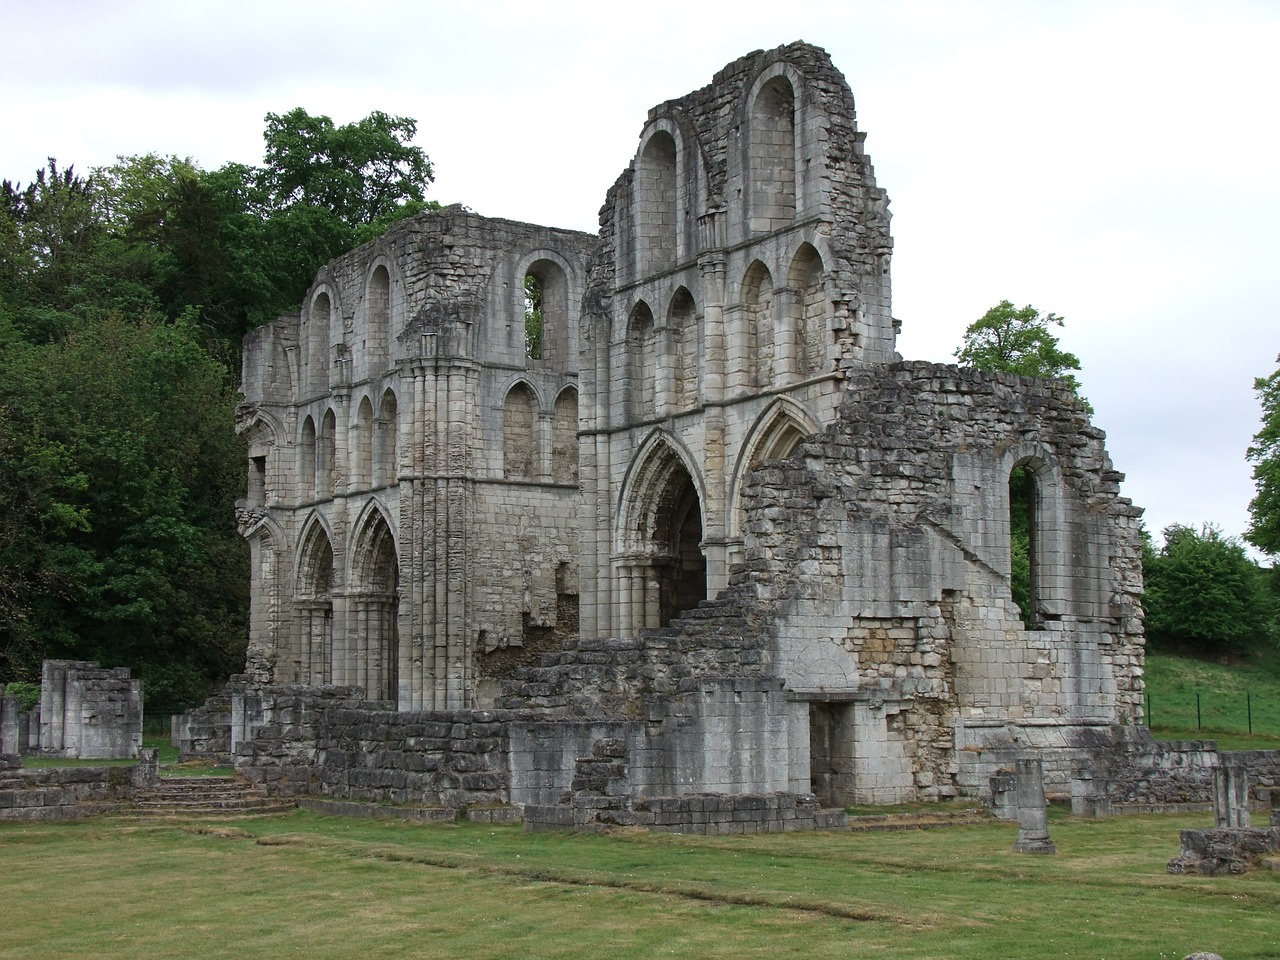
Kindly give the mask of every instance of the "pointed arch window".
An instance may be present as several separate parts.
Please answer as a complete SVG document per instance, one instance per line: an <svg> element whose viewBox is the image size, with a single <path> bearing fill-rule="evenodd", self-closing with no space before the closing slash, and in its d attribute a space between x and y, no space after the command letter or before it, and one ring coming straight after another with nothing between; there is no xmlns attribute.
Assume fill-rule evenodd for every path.
<svg viewBox="0 0 1280 960"><path fill-rule="evenodd" d="M503 454L503 476L507 479L533 479L537 475L539 459L535 433L537 404L535 396L527 384L522 382L516 384L509 390L504 403L502 448Z"/></svg>
<svg viewBox="0 0 1280 960"><path fill-rule="evenodd" d="M796 215L795 118L795 94L791 82L784 76L777 76L765 83L752 103L748 152L748 175L750 200L749 219L752 232L763 233L783 228L793 223Z"/></svg>
<svg viewBox="0 0 1280 960"><path fill-rule="evenodd" d="M636 166L633 217L637 242L638 278L671 269L677 261L678 204L677 185L677 148L675 140L669 132L659 130L650 137L641 153Z"/></svg>

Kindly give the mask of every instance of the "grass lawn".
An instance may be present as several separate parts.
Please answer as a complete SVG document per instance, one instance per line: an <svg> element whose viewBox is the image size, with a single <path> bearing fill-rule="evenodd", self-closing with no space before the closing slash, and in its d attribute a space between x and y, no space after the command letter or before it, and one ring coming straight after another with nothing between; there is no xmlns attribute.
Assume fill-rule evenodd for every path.
<svg viewBox="0 0 1280 960"><path fill-rule="evenodd" d="M1152 732L1159 739L1217 739L1222 749L1280 749L1280 650L1258 650L1231 664L1185 658L1148 650L1145 677L1150 698ZM1248 702L1246 695L1252 700L1253 736L1248 735ZM1197 726L1196 694L1200 696L1200 722Z"/></svg>
<svg viewBox="0 0 1280 960"><path fill-rule="evenodd" d="M996 823L931 831L859 834L824 833L702 839L630 831L606 837L525 833L519 827L371 822L305 814L238 824L141 825L104 818L66 825L0 825L0 899L7 917L0 958L354 957L587 958L791 956L821 958L1181 958L1196 949L1216 951L1230 960L1280 957L1280 872L1211 879L1168 876L1164 864L1178 852L1178 828L1207 825L1208 817L1127 817L1101 821L1073 820L1054 810L1050 829L1060 851L1056 857L1013 854L1016 825Z"/></svg>

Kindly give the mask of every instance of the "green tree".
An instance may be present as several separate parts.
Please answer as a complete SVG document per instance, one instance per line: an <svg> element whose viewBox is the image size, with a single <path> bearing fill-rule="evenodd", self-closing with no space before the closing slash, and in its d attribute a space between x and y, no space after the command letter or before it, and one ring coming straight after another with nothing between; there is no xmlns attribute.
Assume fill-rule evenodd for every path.
<svg viewBox="0 0 1280 960"><path fill-rule="evenodd" d="M983 370L1008 372L1028 376L1064 380L1079 397L1079 384L1072 371L1078 371L1081 365L1075 355L1061 349L1051 328L1064 326L1064 319L1052 313L1043 315L1031 304L1017 309L1009 300L1003 300L966 329L962 344L953 354L961 363Z"/></svg>
<svg viewBox="0 0 1280 960"><path fill-rule="evenodd" d="M1245 649L1258 640L1275 640L1275 609L1267 588L1266 573L1250 560L1241 544L1208 524L1199 529L1175 524L1163 530L1164 546L1157 552L1149 549L1144 555L1146 631L1153 643L1205 654Z"/></svg>
<svg viewBox="0 0 1280 960"><path fill-rule="evenodd" d="M233 504L242 487L243 450L232 428L235 399L225 368L207 355L187 320L171 324L108 318L79 324L62 341L31 346L0 361L0 407L23 419L26 437L42 440L42 458L18 447L0 462L6 477L41 479L47 492L40 503L25 506L26 516L47 517L30 535L0 556L0 579L27 586L17 615L0 624L0 680L27 677L46 656L92 659L134 667L147 685L149 707L164 712L203 697L211 685L239 666L246 632L247 557L233 526ZM33 568L16 548L25 542L39 560ZM68 485L60 476L82 479Z"/></svg>
<svg viewBox="0 0 1280 960"><path fill-rule="evenodd" d="M543 310L543 293L541 280L533 274L528 274L524 281L524 310L526 356L533 359L539 359L542 355Z"/></svg>
<svg viewBox="0 0 1280 960"><path fill-rule="evenodd" d="M435 176L424 150L409 143L417 132L415 120L375 111L358 122L337 126L325 115L312 116L300 107L282 115L270 113L266 117L263 182L272 212L291 213L306 208L328 212L347 238L342 241L348 247L378 237L392 222L427 208L425 192Z"/></svg>
<svg viewBox="0 0 1280 960"><path fill-rule="evenodd" d="M1262 406L1262 424L1247 452L1247 459L1254 464L1253 477L1256 487L1256 493L1249 506L1251 522L1245 536L1248 541L1270 556L1280 555L1280 367L1268 377L1255 379L1254 386Z"/></svg>

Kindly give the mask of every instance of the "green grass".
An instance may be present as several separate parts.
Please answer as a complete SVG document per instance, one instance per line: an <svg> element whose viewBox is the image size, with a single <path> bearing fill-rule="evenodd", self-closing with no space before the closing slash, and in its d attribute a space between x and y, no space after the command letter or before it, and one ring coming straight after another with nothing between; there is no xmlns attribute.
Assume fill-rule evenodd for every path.
<svg viewBox="0 0 1280 960"><path fill-rule="evenodd" d="M1100 821L1073 820L1054 810L1050 826L1060 854L1050 857L1011 853L1017 826L997 823L930 831L860 834L827 833L698 838L628 832L603 837L554 833L527 834L517 827L466 824L429 826L323 817L302 813L253 823L143 826L105 819L66 825L0 825L0 900L11 918L0 946L4 958L226 957L389 958L393 957L544 958L738 957L1017 958L1180 958L1200 948L1237 960L1280 956L1280 874L1265 872L1213 879L1168 876L1164 864L1178 852L1178 828L1208 825L1208 817L1129 817Z"/></svg>
<svg viewBox="0 0 1280 960"><path fill-rule="evenodd" d="M1148 649L1145 678L1150 696L1152 733L1159 739L1216 739L1223 749L1280 749L1280 650L1259 650L1232 664L1180 657ZM1252 701L1253 735L1249 737L1246 693ZM1196 694L1200 694L1200 722L1197 726Z"/></svg>

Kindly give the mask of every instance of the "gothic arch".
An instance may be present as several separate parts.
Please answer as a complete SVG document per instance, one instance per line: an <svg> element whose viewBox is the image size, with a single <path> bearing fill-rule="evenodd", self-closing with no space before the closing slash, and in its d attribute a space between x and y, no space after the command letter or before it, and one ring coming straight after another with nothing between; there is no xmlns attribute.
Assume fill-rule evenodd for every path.
<svg viewBox="0 0 1280 960"><path fill-rule="evenodd" d="M303 378L308 392L314 397L328 392L330 380L330 362L334 352L333 347L341 341L341 325L336 321L340 316L336 296L327 284L322 284L314 290L301 319L303 329L300 336L303 348L305 373Z"/></svg>
<svg viewBox="0 0 1280 960"><path fill-rule="evenodd" d="M572 362L575 353L573 332L577 322L575 292L579 289L578 270L556 251L540 247L524 256L518 263L519 288L515 291L518 302L512 305L514 314L524 316L525 323L512 326L524 331L524 351L517 351L525 357L526 365L533 360ZM539 327L537 343L532 340L529 325L530 310L533 306L529 293L536 290Z"/></svg>
<svg viewBox="0 0 1280 960"><path fill-rule="evenodd" d="M555 399L552 421L552 442L551 459L552 481L556 483L576 484L579 479L578 420L579 413L578 391L575 386L570 385L562 389Z"/></svg>
<svg viewBox="0 0 1280 960"><path fill-rule="evenodd" d="M768 71L757 80L747 100L748 132L745 142L745 177L747 184L748 222L751 233L764 233L790 226L796 220L797 208L796 132L797 124L797 85L785 70Z"/></svg>
<svg viewBox="0 0 1280 960"><path fill-rule="evenodd" d="M1023 471L1029 487L1022 505L1028 529L1029 603L1026 625L1033 629L1041 628L1046 621L1059 619L1070 612L1071 555L1065 505L1064 478L1054 456L1037 444L1017 444L1006 452L998 467L1005 492L1003 517L1012 523L1015 506L1013 492L1015 471ZM1004 561L997 569L1008 570L1010 591L1013 586L1013 558L1011 553L1000 559Z"/></svg>
<svg viewBox="0 0 1280 960"><path fill-rule="evenodd" d="M275 420L259 410L251 422L240 432L245 441L248 460L247 499L251 506L264 506L270 501L275 501L281 495L278 487L280 466L278 460L279 456L278 438L283 432Z"/></svg>
<svg viewBox="0 0 1280 960"><path fill-rule="evenodd" d="M248 546L250 567L254 572L249 600L250 646L247 655L248 672L255 673L255 666L266 670L270 680L276 682L298 682L296 670L288 661L290 623L288 590L289 586L288 538L282 525L268 513L258 513L247 527L242 527L242 534Z"/></svg>
<svg viewBox="0 0 1280 960"><path fill-rule="evenodd" d="M787 327L789 331L794 357L791 367L803 380L827 372L827 350L831 340L829 305L825 289L825 271L823 259L814 245L806 241L800 245L791 261L788 277L790 292Z"/></svg>
<svg viewBox="0 0 1280 960"><path fill-rule="evenodd" d="M537 432L539 403L536 392L528 381L519 378L507 391L504 399L502 420L503 432L501 444L502 456L502 472L505 479L534 480L540 471L540 459Z"/></svg>
<svg viewBox="0 0 1280 960"><path fill-rule="evenodd" d="M741 341L737 346L744 352L741 359L745 385L749 387L766 388L773 384L776 352L775 335L774 287L772 275L763 262L757 259L752 262L744 275L741 290Z"/></svg>
<svg viewBox="0 0 1280 960"><path fill-rule="evenodd" d="M686 286L680 285L671 297L667 318L671 384L670 389L672 401L676 409L682 409L697 403L699 392L702 339L701 323L696 301Z"/></svg>
<svg viewBox="0 0 1280 960"><path fill-rule="evenodd" d="M304 419L300 429L298 452L298 472L299 482L298 499L302 502L314 502L316 498L316 476L317 432L314 419L308 414Z"/></svg>
<svg viewBox="0 0 1280 960"><path fill-rule="evenodd" d="M362 395L359 401L355 422L348 444L348 451L351 462L351 490L367 490L373 483L374 413L372 404L368 395Z"/></svg>
<svg viewBox="0 0 1280 960"><path fill-rule="evenodd" d="M329 499L333 497L338 488L339 474L339 466L337 462L336 421L335 410L328 406L322 417L316 438L316 456L315 471L317 499Z"/></svg>
<svg viewBox="0 0 1280 960"><path fill-rule="evenodd" d="M730 539L740 541L744 535L741 498L748 472L761 462L788 457L802 440L820 430L816 420L797 402L789 397L778 397L759 415L746 436L735 465L730 487L728 525Z"/></svg>
<svg viewBox="0 0 1280 960"><path fill-rule="evenodd" d="M333 652L333 595L335 575L332 534L319 514L314 514L304 525L297 553L294 599L294 642L291 646L293 672L298 682L306 684L327 684L332 682Z"/></svg>
<svg viewBox="0 0 1280 960"><path fill-rule="evenodd" d="M632 422L651 420L656 415L655 404L655 383L657 371L657 349L654 316L650 307L644 300L639 300L629 314L626 329L626 375L628 386L627 421Z"/></svg>
<svg viewBox="0 0 1280 960"><path fill-rule="evenodd" d="M706 496L692 458L671 434L656 429L642 445L622 486L614 536L620 593L625 600L619 626L628 631L664 625L707 598L707 564L702 549Z"/></svg>
<svg viewBox="0 0 1280 960"><path fill-rule="evenodd" d="M345 675L351 683L361 687L374 699L396 700L399 651L398 631L399 609L399 560L391 518L379 502L371 501L356 522L352 543L348 597L349 627L347 631Z"/></svg>
<svg viewBox="0 0 1280 960"><path fill-rule="evenodd" d="M395 391L389 388L383 392L374 424L372 478L373 485L380 487L397 483L399 478L398 405Z"/></svg>
<svg viewBox="0 0 1280 960"><path fill-rule="evenodd" d="M678 194L679 152L675 137L668 131L659 129L653 131L645 140L637 157L635 168L632 220L637 251L637 279L674 268L678 254L679 207Z"/></svg>
<svg viewBox="0 0 1280 960"><path fill-rule="evenodd" d="M390 271L383 257L378 257L371 265L366 279L364 295L364 338L359 342L360 354L356 367L358 377L374 379L390 367L391 312L392 286Z"/></svg>

